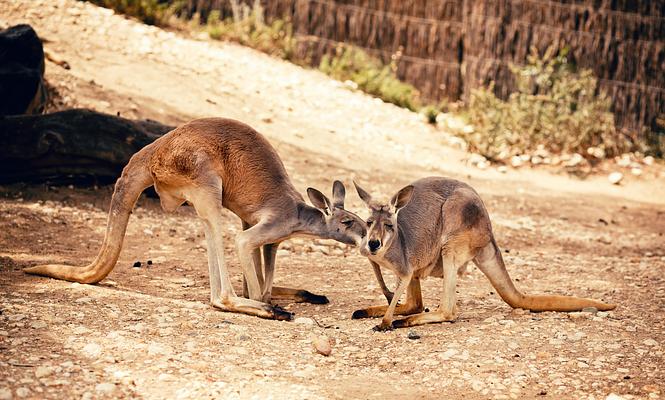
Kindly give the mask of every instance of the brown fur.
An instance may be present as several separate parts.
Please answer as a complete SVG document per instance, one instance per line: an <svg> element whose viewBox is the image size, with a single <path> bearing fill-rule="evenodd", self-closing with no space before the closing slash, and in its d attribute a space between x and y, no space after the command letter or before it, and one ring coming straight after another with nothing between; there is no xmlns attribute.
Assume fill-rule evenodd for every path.
<svg viewBox="0 0 665 400"><path fill-rule="evenodd" d="M276 251L280 242L297 235L317 236L352 243L358 242L365 233L365 223L354 214L343 209L344 193L342 182L334 183L335 205L316 189L308 189L310 198L327 205L317 208L307 205L292 184L276 151L262 135L243 123L228 119L209 118L192 121L173 130L141 150L133 156L117 181L111 202L106 233L102 247L96 259L85 268L63 265L41 265L25 269L29 273L84 283L95 283L105 278L117 263L130 213L141 192L154 184L164 211L173 211L185 201L192 203L197 213L205 222L212 304L220 309L254 315L266 318L291 319L291 314L269 304L273 290L279 298L289 297L296 300L324 303L327 299L302 290L272 287ZM236 237L236 246L243 271L247 299L236 296L224 264L221 207L229 209L243 221L243 231ZM263 265L261 265L261 249L263 249Z"/></svg>
<svg viewBox="0 0 665 400"><path fill-rule="evenodd" d="M494 239L489 216L480 197L471 187L461 182L444 178L432 177L419 180L399 191L388 205L377 204L366 191L356 185L359 196L367 203L371 213L368 223L368 233L361 245L361 253L369 258L390 305L357 310L353 318L383 316L379 329L385 329L454 320L456 316L455 293L457 270L472 260L488 278L499 294L511 307L528 309L534 311L578 311L586 307L594 307L600 310L611 310L616 306L594 300L567 296L543 295L525 295L516 289L504 265L501 254ZM397 307L400 295L413 281L428 276L443 276L444 289L439 310L435 312L416 314L401 320L393 321L394 312L405 314L404 310L413 310L408 306ZM391 270L397 275L399 283L394 295L386 289L378 266ZM422 299L409 299L417 293L410 289L407 304L422 304ZM374 249L369 243L370 239L374 241ZM376 249L377 241L382 244Z"/></svg>

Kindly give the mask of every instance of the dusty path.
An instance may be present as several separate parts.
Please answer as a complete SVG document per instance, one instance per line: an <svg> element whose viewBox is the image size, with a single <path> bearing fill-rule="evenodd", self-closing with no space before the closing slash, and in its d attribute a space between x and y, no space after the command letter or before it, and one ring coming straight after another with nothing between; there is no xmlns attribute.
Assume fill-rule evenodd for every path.
<svg viewBox="0 0 665 400"><path fill-rule="evenodd" d="M526 291L584 295L618 303L620 308L610 313L513 313L475 268L459 281L460 320L454 324L417 327L421 339L409 340L406 331L373 333L374 321L351 321L348 316L358 307L383 301L367 262L353 250L327 242L294 241L284 245L278 259L277 281L328 294L331 305L284 304L302 318L298 323L275 322L219 312L209 307L205 245L199 224L188 207L166 217L154 199L142 199L133 216L119 265L104 283L93 287L25 276L19 268L45 261L83 263L93 258L102 238L111 188L95 190L14 186L0 188L0 398L18 397L47 398L375 398L605 398L610 392L629 398L665 397L665 273L665 187L661 170L657 168L621 187L609 186L603 176L583 181L537 171L512 171L507 174L470 168L462 162L466 154L449 146L447 136L422 123L416 115L356 93L314 71L308 71L236 45L187 39L113 15L108 11L77 1L0 0L0 26L28 21L47 42L46 49L69 61L71 71L48 62L46 77L60 89L66 105L89 107L130 117L147 117L174 124L199 116L227 116L246 121L268 136L280 153L299 190L311 185L327 191L333 178L358 179L385 197L415 177L436 174L462 178L475 186L486 201L511 274ZM237 285L241 278L231 240L239 226L236 216L228 215L227 255ZM312 334L324 334L336 340L329 358L312 353ZM427 306L436 306L441 281L432 279L423 285ZM361 210L361 203L349 189L349 208ZM143 262L143 268L131 268L137 259Z"/></svg>

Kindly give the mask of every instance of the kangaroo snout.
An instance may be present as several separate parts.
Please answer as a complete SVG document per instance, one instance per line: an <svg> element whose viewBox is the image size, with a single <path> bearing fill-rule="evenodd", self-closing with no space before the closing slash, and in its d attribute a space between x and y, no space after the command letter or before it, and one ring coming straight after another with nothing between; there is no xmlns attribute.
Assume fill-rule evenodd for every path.
<svg viewBox="0 0 665 400"><path fill-rule="evenodd" d="M380 240L373 239L368 241L368 247L370 251L370 252L374 253L380 249L382 244Z"/></svg>

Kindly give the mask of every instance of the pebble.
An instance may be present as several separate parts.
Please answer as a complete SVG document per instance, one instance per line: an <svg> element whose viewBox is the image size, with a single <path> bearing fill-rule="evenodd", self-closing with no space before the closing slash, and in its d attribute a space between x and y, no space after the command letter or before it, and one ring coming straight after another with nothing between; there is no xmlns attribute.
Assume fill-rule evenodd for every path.
<svg viewBox="0 0 665 400"><path fill-rule="evenodd" d="M41 378L46 377L54 373L54 369L53 367L45 366L39 366L35 371L35 375L37 379Z"/></svg>
<svg viewBox="0 0 665 400"><path fill-rule="evenodd" d="M608 175L608 179L611 184L617 185L621 182L623 178L623 174L620 172L612 172L612 173Z"/></svg>
<svg viewBox="0 0 665 400"><path fill-rule="evenodd" d="M11 400L13 399L13 395L11 389L7 388L0 388L0 400Z"/></svg>
<svg viewBox="0 0 665 400"><path fill-rule="evenodd" d="M296 319L295 317L294 323L299 324L310 326L314 325L314 320L310 318L304 317L297 317Z"/></svg>
<svg viewBox="0 0 665 400"><path fill-rule="evenodd" d="M101 346L95 343L88 343L88 344L84 346L82 350L85 355L90 358L96 358L100 356L102 352L102 350Z"/></svg>
<svg viewBox="0 0 665 400"><path fill-rule="evenodd" d="M41 321L35 321L31 324L31 328L36 329L42 329L47 327L48 326L45 322Z"/></svg>
<svg viewBox="0 0 665 400"><path fill-rule="evenodd" d="M17 397L23 398L28 397L31 393L29 389L24 387L20 387L16 389L16 393Z"/></svg>
<svg viewBox="0 0 665 400"><path fill-rule="evenodd" d="M650 338L643 341L643 344L653 347L658 346L658 342L655 340Z"/></svg>
<svg viewBox="0 0 665 400"><path fill-rule="evenodd" d="M643 172L644 171L640 168L632 168L631 170L631 174L635 176L641 176Z"/></svg>
<svg viewBox="0 0 665 400"><path fill-rule="evenodd" d="M98 384L95 387L95 391L101 393L105 394L109 394L113 392L115 389L115 384L107 382L102 383Z"/></svg>
<svg viewBox="0 0 665 400"><path fill-rule="evenodd" d="M421 338L420 334L414 331L409 331L407 335L407 338L411 340L416 340Z"/></svg>
<svg viewBox="0 0 665 400"><path fill-rule="evenodd" d="M319 335L312 338L312 344L317 353L325 356L329 356L332 352L332 348L330 340L327 336L323 335Z"/></svg>
<svg viewBox="0 0 665 400"><path fill-rule="evenodd" d="M521 157L519 156L514 156L510 158L511 165L515 168L517 168L523 165L523 161Z"/></svg>

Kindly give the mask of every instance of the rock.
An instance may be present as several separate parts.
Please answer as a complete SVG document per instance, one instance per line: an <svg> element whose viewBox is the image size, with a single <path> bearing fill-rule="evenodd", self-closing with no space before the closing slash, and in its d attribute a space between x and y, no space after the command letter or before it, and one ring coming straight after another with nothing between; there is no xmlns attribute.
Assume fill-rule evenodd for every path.
<svg viewBox="0 0 665 400"><path fill-rule="evenodd" d="M17 397L22 398L28 397L31 393L29 389L24 387L20 387L16 389L16 395Z"/></svg>
<svg viewBox="0 0 665 400"><path fill-rule="evenodd" d="M483 170L487 169L490 165L491 164L487 161L480 161L482 162L478 162L476 165L477 168Z"/></svg>
<svg viewBox="0 0 665 400"><path fill-rule="evenodd" d="M421 337L417 332L413 331L409 331L407 335L407 338L411 340L416 340L421 338Z"/></svg>
<svg viewBox="0 0 665 400"><path fill-rule="evenodd" d="M38 379L49 376L49 375L53 374L54 370L54 368L53 367L45 366L39 366L35 371L35 375Z"/></svg>
<svg viewBox="0 0 665 400"><path fill-rule="evenodd" d="M658 342L655 340L650 338L643 341L643 344L653 347L658 346Z"/></svg>
<svg viewBox="0 0 665 400"><path fill-rule="evenodd" d="M13 395L11 389L7 388L0 388L0 400L11 400L13 399Z"/></svg>
<svg viewBox="0 0 665 400"><path fill-rule="evenodd" d="M570 167L575 167L577 166L584 161L584 159L580 154L576 153L575 152L565 164L565 166Z"/></svg>
<svg viewBox="0 0 665 400"><path fill-rule="evenodd" d="M631 174L635 176L641 176L643 172L643 170L642 169L638 167L635 167L631 169Z"/></svg>
<svg viewBox="0 0 665 400"><path fill-rule="evenodd" d="M82 351L87 357L92 358L96 358L100 356L102 352L102 350L101 346L95 343L89 343L83 347Z"/></svg>
<svg viewBox="0 0 665 400"><path fill-rule="evenodd" d="M617 395L613 393L612 393L608 395L605 400L625 400L625 398L621 396Z"/></svg>
<svg viewBox="0 0 665 400"><path fill-rule="evenodd" d="M36 329L42 329L47 327L47 325L45 322L41 321L35 321L31 324L31 328Z"/></svg>
<svg viewBox="0 0 665 400"><path fill-rule="evenodd" d="M299 324L310 326L313 326L315 322L311 318L303 317L297 317L296 319L295 317L294 323Z"/></svg>
<svg viewBox="0 0 665 400"><path fill-rule="evenodd" d="M623 178L623 174L620 172L612 172L608 177L609 182L615 185L617 185L621 182Z"/></svg>
<svg viewBox="0 0 665 400"><path fill-rule="evenodd" d="M646 156L642 161L645 165L649 166L653 165L653 164L655 160L653 156Z"/></svg>
<svg viewBox="0 0 665 400"><path fill-rule="evenodd" d="M516 156L511 157L510 161L512 166L515 168L517 168L523 165L523 162L521 157L516 155Z"/></svg>
<svg viewBox="0 0 665 400"><path fill-rule="evenodd" d="M94 396L93 394L89 392L85 392L81 397L81 400L93 400Z"/></svg>
<svg viewBox="0 0 665 400"><path fill-rule="evenodd" d="M317 335L312 338L312 344L317 353L325 356L329 356L332 352L332 348L330 340L327 336L323 335Z"/></svg>
<svg viewBox="0 0 665 400"><path fill-rule="evenodd" d="M95 387L95 391L99 393L106 394L110 394L114 392L116 387L114 383L105 382L103 383L97 384Z"/></svg>
<svg viewBox="0 0 665 400"><path fill-rule="evenodd" d="M531 159L531 164L533 165L537 165L542 164L543 160L543 158L539 156L533 156Z"/></svg>
<svg viewBox="0 0 665 400"><path fill-rule="evenodd" d="M43 83L44 67L44 55L42 43L37 34L30 25L22 24L10 27L0 32L0 115L38 114L42 112L47 99L47 93Z"/></svg>

